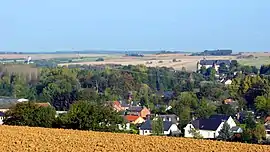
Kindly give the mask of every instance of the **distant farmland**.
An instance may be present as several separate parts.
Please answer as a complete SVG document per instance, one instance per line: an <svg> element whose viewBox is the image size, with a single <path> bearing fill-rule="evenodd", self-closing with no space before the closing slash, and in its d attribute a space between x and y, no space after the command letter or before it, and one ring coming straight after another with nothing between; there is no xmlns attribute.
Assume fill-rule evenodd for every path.
<svg viewBox="0 0 270 152"><path fill-rule="evenodd" d="M125 56L125 54L119 54L115 53L109 54L75 54L77 53L71 54L72 53L68 54L0 54L0 59L21 59L31 55L32 60L49 60L61 66L65 65L76 64L89 64L93 65L108 64L134 65L141 64L151 67L172 67L177 70L181 70L183 67L189 71L195 71L197 66L197 62L205 56L188 56L191 54L179 54L181 53L173 54L147 54L143 57L137 57ZM242 53L242 55L253 55L255 58L243 59L238 59L237 56L206 56L206 59L216 60L220 59L227 60L237 59L238 60L240 64L247 65L253 65L259 67L263 64L270 64L270 53L265 53L259 52L261 53ZM95 61L99 58L103 58L105 61Z"/></svg>

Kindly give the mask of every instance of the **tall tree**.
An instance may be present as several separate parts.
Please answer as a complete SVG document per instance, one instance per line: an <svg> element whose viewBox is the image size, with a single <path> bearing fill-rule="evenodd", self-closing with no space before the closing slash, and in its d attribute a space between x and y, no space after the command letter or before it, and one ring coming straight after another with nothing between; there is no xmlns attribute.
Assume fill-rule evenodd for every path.
<svg viewBox="0 0 270 152"><path fill-rule="evenodd" d="M38 83L38 87L41 92L37 93L40 95L43 95L45 99L42 100L48 101L58 110L65 110L69 109L70 104L71 104L76 100L78 95L78 91L80 88L80 84L76 77L77 77L77 72L79 72L75 69L60 68L57 68L53 69L44 69L41 73L41 79L39 85Z"/></svg>
<svg viewBox="0 0 270 152"><path fill-rule="evenodd" d="M216 109L216 107L208 101L207 101L204 99L203 98L200 102L199 106L196 110L195 113L196 111L196 117L201 118L207 118L214 114Z"/></svg>
<svg viewBox="0 0 270 152"><path fill-rule="evenodd" d="M219 134L217 138L218 139L226 141L230 140L233 134L231 131L231 130L229 125L226 121L223 125L222 129L219 131Z"/></svg>
<svg viewBox="0 0 270 152"><path fill-rule="evenodd" d="M216 72L215 68L211 67L209 69L208 67L206 74L208 77L210 81L214 81L215 79Z"/></svg>
<svg viewBox="0 0 270 152"><path fill-rule="evenodd" d="M254 130L254 137L257 141L258 142L260 143L262 140L263 138L264 140L266 136L264 124L258 123L257 125L256 123L256 128Z"/></svg>
<svg viewBox="0 0 270 152"><path fill-rule="evenodd" d="M267 98L263 96L260 96L256 97L255 101L255 105L258 112L259 111L261 112L266 116L270 114L270 99Z"/></svg>
<svg viewBox="0 0 270 152"><path fill-rule="evenodd" d="M152 120L152 133L155 135L163 135L164 134L163 121L160 117L156 117L158 118Z"/></svg>

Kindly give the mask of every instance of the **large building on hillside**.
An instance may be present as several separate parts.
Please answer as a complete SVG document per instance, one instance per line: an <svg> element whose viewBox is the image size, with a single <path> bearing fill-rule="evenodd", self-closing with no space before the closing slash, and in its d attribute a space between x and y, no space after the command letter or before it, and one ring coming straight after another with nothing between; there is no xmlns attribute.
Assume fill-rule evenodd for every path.
<svg viewBox="0 0 270 152"><path fill-rule="evenodd" d="M208 60L202 59L204 60L200 60L197 64L197 70L200 70L202 66L206 67L206 69L211 67L215 68L216 71L218 71L218 67L219 68L221 64L225 64L228 68L230 66L231 62L231 60Z"/></svg>

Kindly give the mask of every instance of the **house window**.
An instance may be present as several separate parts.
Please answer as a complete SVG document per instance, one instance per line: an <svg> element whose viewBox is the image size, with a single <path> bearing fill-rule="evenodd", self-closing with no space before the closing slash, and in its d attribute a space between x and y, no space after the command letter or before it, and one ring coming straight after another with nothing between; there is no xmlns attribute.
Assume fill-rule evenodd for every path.
<svg viewBox="0 0 270 152"><path fill-rule="evenodd" d="M147 133L147 130L144 130L144 133Z"/></svg>
<svg viewBox="0 0 270 152"><path fill-rule="evenodd" d="M267 134L270 134L270 131L267 131Z"/></svg>

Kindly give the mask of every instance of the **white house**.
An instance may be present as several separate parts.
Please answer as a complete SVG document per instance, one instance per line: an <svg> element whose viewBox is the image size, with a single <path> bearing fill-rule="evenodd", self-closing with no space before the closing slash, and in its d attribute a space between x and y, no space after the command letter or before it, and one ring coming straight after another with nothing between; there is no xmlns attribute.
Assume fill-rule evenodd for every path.
<svg viewBox="0 0 270 152"><path fill-rule="evenodd" d="M177 125L173 123L170 121L163 121L164 136L165 135L173 135L180 134L181 132L177 126ZM148 120L142 124L139 128L139 134L142 135L151 135L152 133L152 121L150 120Z"/></svg>
<svg viewBox="0 0 270 152"><path fill-rule="evenodd" d="M231 85L232 84L232 80L229 79L225 81L224 84L227 85Z"/></svg>
<svg viewBox="0 0 270 152"><path fill-rule="evenodd" d="M197 119L188 124L187 125L184 129L185 131L184 136L187 137L193 137L191 130L194 129L198 130L201 135L205 138L211 139L216 138L219 134L219 132L222 128L224 123L226 122L229 124L230 128L235 127L236 125L235 121L233 120L231 116L219 115L213 115L209 117L211 118L205 119Z"/></svg>
<svg viewBox="0 0 270 152"><path fill-rule="evenodd" d="M231 63L231 61L229 60L210 60L202 59L204 60L200 60L197 64L197 70L200 70L203 65L206 69L212 67L213 67L217 72L221 64L225 64L227 68L228 67L229 67Z"/></svg>
<svg viewBox="0 0 270 152"><path fill-rule="evenodd" d="M269 139L270 139L270 124L265 124L266 138Z"/></svg>
<svg viewBox="0 0 270 152"><path fill-rule="evenodd" d="M67 111L56 111L56 115L54 116L58 117L60 115L67 114Z"/></svg>
<svg viewBox="0 0 270 152"><path fill-rule="evenodd" d="M17 100L19 102L28 102L30 100L22 98Z"/></svg>

